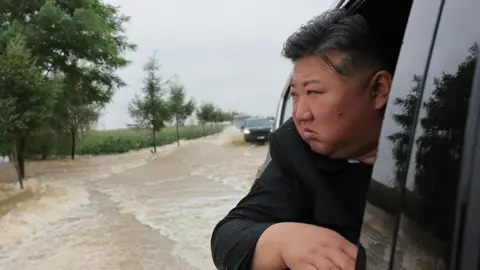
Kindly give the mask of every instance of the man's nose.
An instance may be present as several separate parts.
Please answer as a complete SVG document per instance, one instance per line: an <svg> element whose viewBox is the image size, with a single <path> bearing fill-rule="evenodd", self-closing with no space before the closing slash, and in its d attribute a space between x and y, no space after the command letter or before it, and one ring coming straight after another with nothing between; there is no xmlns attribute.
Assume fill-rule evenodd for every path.
<svg viewBox="0 0 480 270"><path fill-rule="evenodd" d="M297 105L294 112L295 113L295 117L297 120L304 121L308 121L313 119L313 115L311 111L307 101L303 98L305 97L301 97L298 101L296 105Z"/></svg>

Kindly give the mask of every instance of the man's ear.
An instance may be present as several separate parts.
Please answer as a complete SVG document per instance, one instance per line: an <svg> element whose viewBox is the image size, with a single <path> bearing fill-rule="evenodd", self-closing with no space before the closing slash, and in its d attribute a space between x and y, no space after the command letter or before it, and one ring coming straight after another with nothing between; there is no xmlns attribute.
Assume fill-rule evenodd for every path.
<svg viewBox="0 0 480 270"><path fill-rule="evenodd" d="M392 83L392 76L390 72L382 70L376 73L372 78L370 85L371 96L374 102L375 109L380 110L384 108L387 104L390 91Z"/></svg>

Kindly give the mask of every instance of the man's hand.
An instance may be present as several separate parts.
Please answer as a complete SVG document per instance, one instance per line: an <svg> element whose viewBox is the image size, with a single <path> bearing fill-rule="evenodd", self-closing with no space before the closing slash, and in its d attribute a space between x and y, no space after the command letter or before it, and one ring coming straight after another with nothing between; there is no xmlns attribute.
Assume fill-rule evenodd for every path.
<svg viewBox="0 0 480 270"><path fill-rule="evenodd" d="M272 232L277 235L278 247L279 253L286 266L292 270L331 270L335 269L342 270L354 270L357 253L357 247L334 231L324 228L312 225L300 223L280 223L271 226Z"/></svg>

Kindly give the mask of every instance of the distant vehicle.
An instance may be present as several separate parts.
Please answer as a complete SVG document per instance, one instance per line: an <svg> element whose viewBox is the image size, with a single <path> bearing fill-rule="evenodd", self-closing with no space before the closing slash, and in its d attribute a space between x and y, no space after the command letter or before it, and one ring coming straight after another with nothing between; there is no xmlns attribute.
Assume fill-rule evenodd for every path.
<svg viewBox="0 0 480 270"><path fill-rule="evenodd" d="M252 116L244 114L238 114L240 115L235 115L232 122L233 126L239 129L245 124L245 120L251 118Z"/></svg>
<svg viewBox="0 0 480 270"><path fill-rule="evenodd" d="M244 138L247 143L255 142L260 143L264 143L267 141L270 134L273 130L273 123L267 118L250 118L245 120L245 124L241 126L241 129L244 134Z"/></svg>

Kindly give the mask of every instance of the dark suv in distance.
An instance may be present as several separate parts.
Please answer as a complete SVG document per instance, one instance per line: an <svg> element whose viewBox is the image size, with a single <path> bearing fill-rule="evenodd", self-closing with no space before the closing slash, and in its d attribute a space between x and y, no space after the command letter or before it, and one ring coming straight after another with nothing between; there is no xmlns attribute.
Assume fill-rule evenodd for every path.
<svg viewBox="0 0 480 270"><path fill-rule="evenodd" d="M478 60L478 45L480 41L480 0L410 0L396 1L374 0L349 0L336 3L335 8L346 8L349 12L362 14L375 28L384 33L385 39L398 53L396 69L381 133L378 154L367 196L360 242L365 249L367 270L385 269L425 270L450 269L480 270L480 68ZM289 78L278 105L275 128L292 116L292 101L289 94ZM269 156L259 169L260 173L268 162ZM365 269L365 265L359 264L357 269Z"/></svg>
<svg viewBox="0 0 480 270"><path fill-rule="evenodd" d="M268 118L250 118L246 119L244 125L241 126L241 129L244 135L245 142L250 143L264 143L268 140L269 136L273 129L273 125L272 121Z"/></svg>

